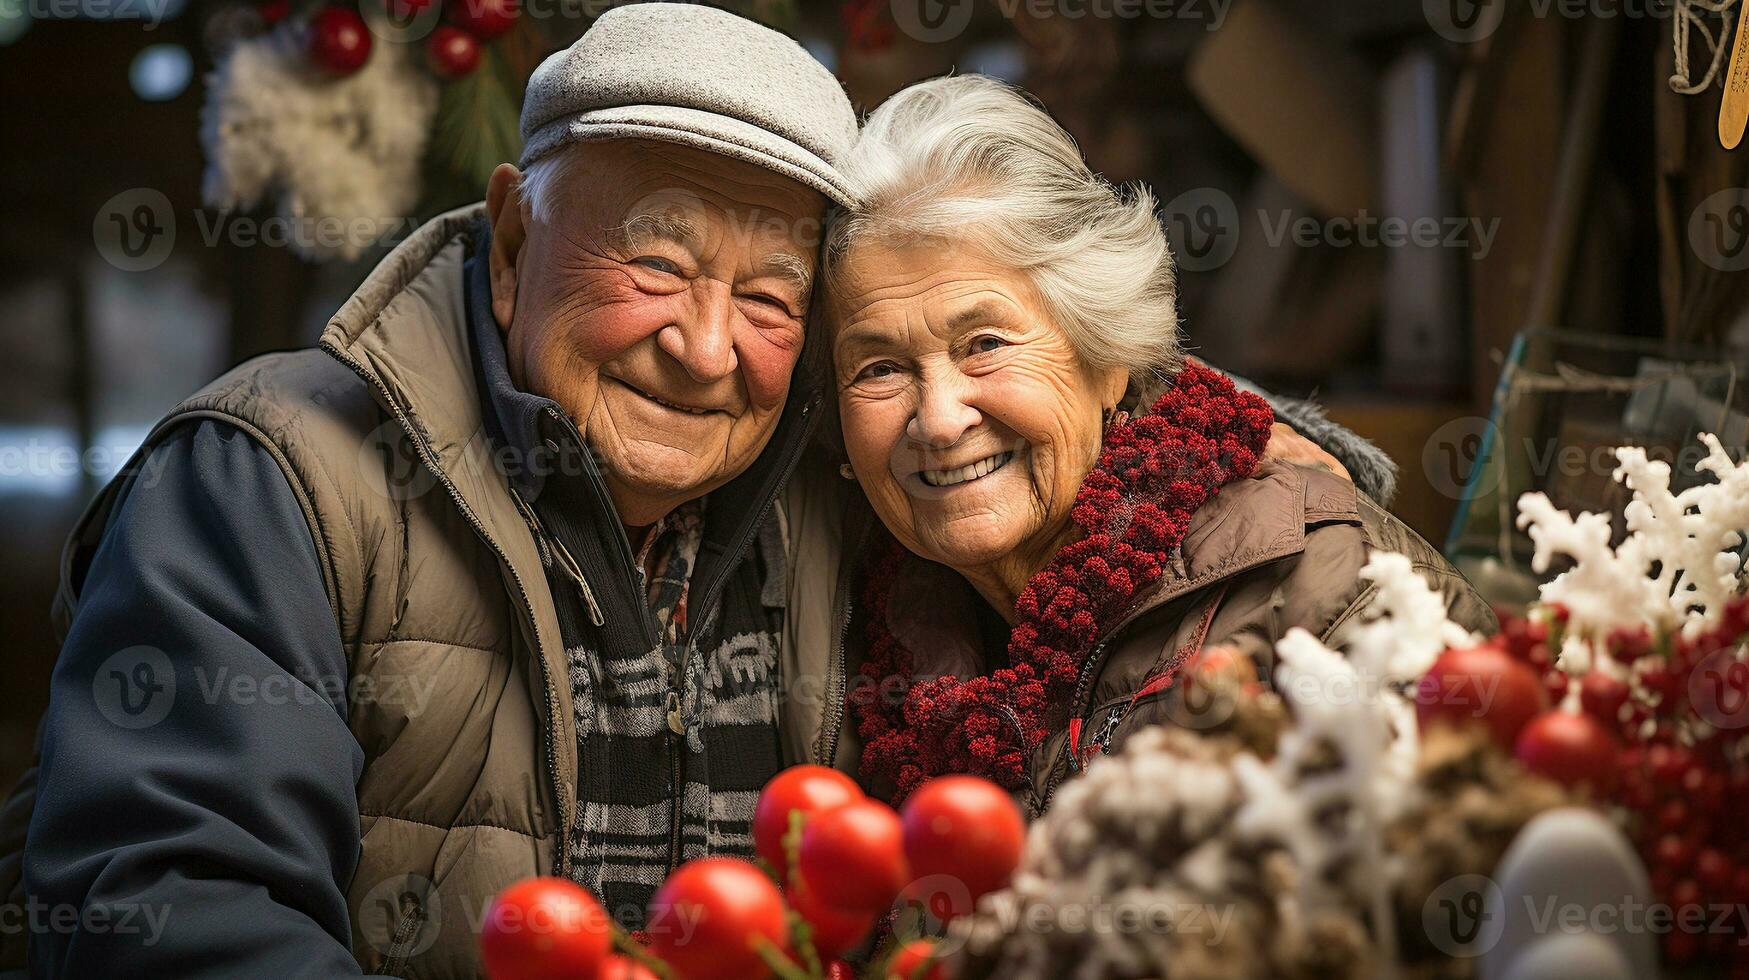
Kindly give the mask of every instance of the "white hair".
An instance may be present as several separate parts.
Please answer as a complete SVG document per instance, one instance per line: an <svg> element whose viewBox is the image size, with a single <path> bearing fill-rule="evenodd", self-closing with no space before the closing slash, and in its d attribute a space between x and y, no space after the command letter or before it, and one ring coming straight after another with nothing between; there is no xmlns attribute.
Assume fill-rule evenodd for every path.
<svg viewBox="0 0 1749 980"><path fill-rule="evenodd" d="M551 222L559 206L560 188L583 153L585 144L575 143L548 154L531 163L523 174L519 186L524 199L528 201L533 218L544 224Z"/></svg>
<svg viewBox="0 0 1749 980"><path fill-rule="evenodd" d="M827 234L828 273L864 238L944 240L974 246L996 262L1024 273L1041 297L1047 311L1084 360L1096 369L1125 368L1141 386L1180 366L1175 270L1166 235L1155 215L1154 196L1140 184L1117 188L1088 169L1071 136L1024 93L991 77L973 74L932 79L904 88L872 112L844 170L861 203L835 216Z"/></svg>

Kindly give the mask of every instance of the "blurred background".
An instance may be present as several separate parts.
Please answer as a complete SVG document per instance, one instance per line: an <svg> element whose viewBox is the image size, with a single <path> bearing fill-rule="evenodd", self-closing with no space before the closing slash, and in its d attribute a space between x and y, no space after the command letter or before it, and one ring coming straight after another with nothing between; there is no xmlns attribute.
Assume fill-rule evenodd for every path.
<svg viewBox="0 0 1749 980"><path fill-rule="evenodd" d="M1749 246L1745 156L1722 148L1717 119L1739 4L1730 0L749 0L723 4L793 34L841 77L861 111L910 81L955 70L993 73L1027 87L1074 134L1095 171L1152 187L1179 258L1187 339L1207 360L1287 394L1317 396L1332 417L1380 443L1403 468L1394 510L1506 602L1529 583L1508 507L1524 489L1548 489L1564 507L1613 507L1608 446L1646 444L1691 480L1695 432L1719 432L1736 453L1746 441L1741 372ZM477 198L493 165L516 158L521 82L543 55L574 40L612 2L589 0L0 0L0 208L0 630L11 652L0 699L0 782L9 786L27 759L56 649L48 616L62 538L86 500L119 468L160 413L207 380L255 353L305 345L386 248L426 217Z"/></svg>

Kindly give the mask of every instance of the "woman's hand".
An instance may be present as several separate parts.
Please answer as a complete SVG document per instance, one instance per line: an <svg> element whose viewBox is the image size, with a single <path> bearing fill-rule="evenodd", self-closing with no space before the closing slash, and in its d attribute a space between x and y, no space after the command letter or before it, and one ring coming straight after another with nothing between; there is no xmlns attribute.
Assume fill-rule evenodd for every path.
<svg viewBox="0 0 1749 980"><path fill-rule="evenodd" d="M1272 435L1264 451L1265 457L1293 464L1320 466L1346 479L1352 479L1350 473L1337 458L1327 452L1316 443L1304 437L1289 425L1277 421L1273 426Z"/></svg>

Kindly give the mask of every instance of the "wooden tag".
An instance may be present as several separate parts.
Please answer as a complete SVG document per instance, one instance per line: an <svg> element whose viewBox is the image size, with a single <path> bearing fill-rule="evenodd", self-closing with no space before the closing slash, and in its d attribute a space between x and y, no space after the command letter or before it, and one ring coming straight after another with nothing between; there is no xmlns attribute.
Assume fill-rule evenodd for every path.
<svg viewBox="0 0 1749 980"><path fill-rule="evenodd" d="M1749 10L1740 7L1736 34L1728 72L1725 80L1719 120L1719 134L1722 145L1728 150L1735 149L1742 140L1749 117Z"/></svg>

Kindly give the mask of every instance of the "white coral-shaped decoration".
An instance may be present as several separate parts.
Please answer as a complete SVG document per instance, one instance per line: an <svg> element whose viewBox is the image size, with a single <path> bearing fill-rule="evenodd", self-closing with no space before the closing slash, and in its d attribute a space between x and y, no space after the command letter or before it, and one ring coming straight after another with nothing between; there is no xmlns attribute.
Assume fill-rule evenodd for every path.
<svg viewBox="0 0 1749 980"><path fill-rule="evenodd" d="M1562 604L1569 614L1563 661L1570 653L1587 662L1590 648L1616 628L1634 629L1646 624L1665 631L1680 629L1691 636L1712 624L1738 589L1743 560L1734 550L1743 543L1743 530L1749 527L1749 464L1734 464L1717 438L1705 433L1699 437L1710 451L1695 468L1713 474L1717 481L1671 493L1669 464L1648 459L1643 449L1628 446L1615 450L1619 465L1612 475L1633 493L1623 512L1629 535L1618 547L1610 548L1610 521L1606 515L1582 513L1575 518L1559 510L1540 492L1520 497L1518 527L1527 530L1534 546L1532 570L1546 573L1557 555L1572 559L1574 565L1541 588L1542 602ZM1564 668L1585 669L1586 663L1563 663Z"/></svg>

